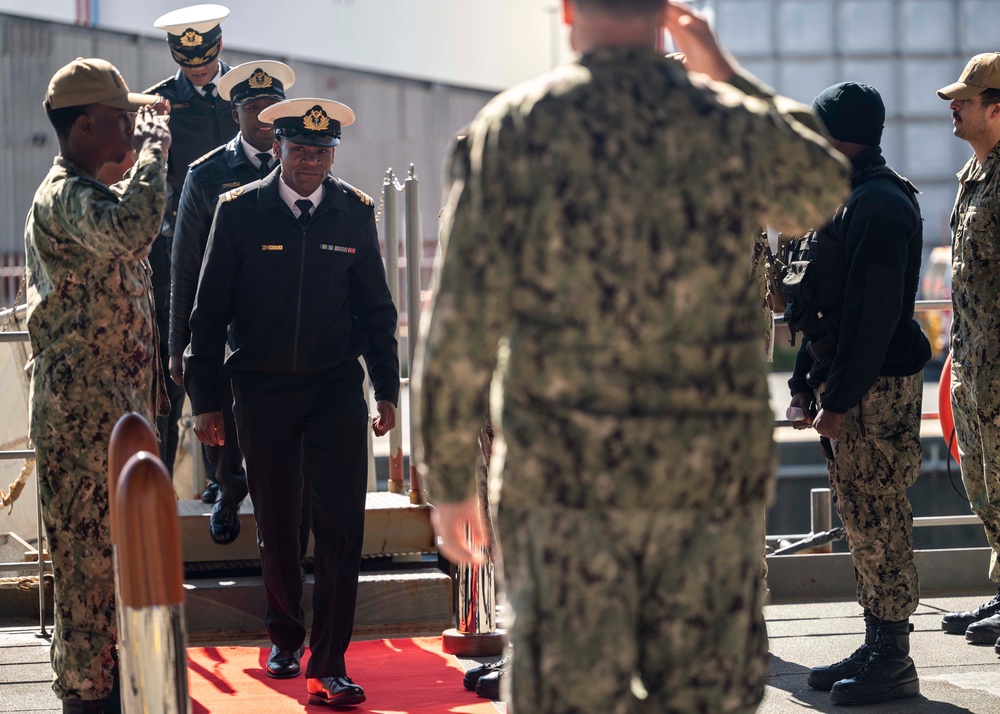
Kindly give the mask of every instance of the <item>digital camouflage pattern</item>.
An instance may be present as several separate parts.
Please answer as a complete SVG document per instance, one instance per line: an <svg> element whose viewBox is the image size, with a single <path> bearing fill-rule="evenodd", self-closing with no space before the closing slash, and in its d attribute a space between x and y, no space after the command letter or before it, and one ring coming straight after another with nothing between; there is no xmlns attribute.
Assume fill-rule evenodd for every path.
<svg viewBox="0 0 1000 714"><path fill-rule="evenodd" d="M881 619L896 622L906 619L915 611L919 601L918 577L913 558L912 511L905 491L916 482L920 470L922 455L919 437L923 382L923 372L904 377L881 376L857 405L844 414L840 437L831 441L834 459L828 461L828 471L836 510L844 526L855 569L858 603Z"/></svg>
<svg viewBox="0 0 1000 714"><path fill-rule="evenodd" d="M1000 565L997 560L1000 549L1000 370L979 366L967 368L953 361L951 379L951 393L955 430L960 452L963 482L971 509L982 521L991 551L989 577L995 582L1000 582Z"/></svg>
<svg viewBox="0 0 1000 714"><path fill-rule="evenodd" d="M1000 372L995 365L997 338L1000 333L1000 311L996 308L1000 294L1000 148L998 143L980 166L974 155L958 174L960 187L951 217L952 247L952 293L953 317L951 338L952 366L952 401L956 433L960 451L962 477L973 512L982 520L991 549L990 579L1000 583L998 556L1000 549Z"/></svg>
<svg viewBox="0 0 1000 714"><path fill-rule="evenodd" d="M138 412L152 423L158 399L166 406L163 378L158 369L157 340L149 268L145 260L161 222L165 196L166 159L159 143L147 142L139 155L133 178L111 189L83 174L74 163L59 157L36 193L25 226L27 273L27 323L31 346L30 434L36 453L43 517L53 565L55 589L55 619L51 655L55 675L53 688L60 699L101 699L111 688L111 650L116 638L116 627L107 481L107 444L117 419L128 411Z"/></svg>
<svg viewBox="0 0 1000 714"><path fill-rule="evenodd" d="M760 321L765 359L769 362L773 361L774 320L771 306L767 275L768 266L767 253L767 234L759 230L755 232L751 262L750 280L756 291L756 298L760 313Z"/></svg>
<svg viewBox="0 0 1000 714"><path fill-rule="evenodd" d="M821 139L762 100L685 73L681 66L650 49L610 48L596 51L497 97L478 115L448 165L458 174L450 189L431 314L425 323L415 376L423 449L419 467L427 473L433 501L457 501L473 496L477 438L495 366L503 388L492 402L497 431L491 474L503 473L500 538L516 614L511 636L517 653L513 701L514 711L699 711L692 701L713 702L705 711L753 711L760 691L749 672L762 666L763 636L751 637L758 604L757 574L763 533L761 515L773 488L774 449L756 290L747 277L753 233L762 222L793 233L826 219L847 194L847 168ZM556 664L575 668L573 700L588 702L582 709L546 694L540 709L533 682L563 683L551 673ZM660 667L639 676L650 697L620 701L622 671L641 672L637 657L656 659ZM609 666L588 670L571 638L584 629ZM615 580L627 569L621 557L642 548L652 581ZM718 673L717 644L704 645L723 629L738 646L723 657L733 664L731 678ZM622 628L594 627L596 612L610 613L612 592L617 603L634 596L634 608L613 613ZM621 544L593 525L613 521L636 528ZM558 610L558 627L541 637L539 622ZM640 523L660 535L671 543L644 543ZM681 575L691 562L714 563ZM647 604L658 620L642 621ZM694 611L693 627L678 622Z"/></svg>
<svg viewBox="0 0 1000 714"><path fill-rule="evenodd" d="M698 712L752 712L763 695L766 675L767 636L761 609L764 591L758 587L757 570L765 530L760 508L733 507L680 511L666 519L651 509L611 509L596 511L555 507L512 513L501 507L499 523L508 600L514 612L511 636L515 643L513 663L514 711L625 714L690 714Z"/></svg>

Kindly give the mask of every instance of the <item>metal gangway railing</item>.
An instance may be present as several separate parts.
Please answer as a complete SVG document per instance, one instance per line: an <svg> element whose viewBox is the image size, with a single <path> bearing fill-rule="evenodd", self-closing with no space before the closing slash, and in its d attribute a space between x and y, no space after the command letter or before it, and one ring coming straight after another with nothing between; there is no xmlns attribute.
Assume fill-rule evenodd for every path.
<svg viewBox="0 0 1000 714"><path fill-rule="evenodd" d="M395 329L401 352L407 355L407 365L412 365L416 344L416 331L420 321L422 286L422 273L425 269L420 231L419 200L419 180L415 172L414 165L410 164L406 179L401 184L392 169L387 170L376 221L381 223L381 232L384 240L387 277L394 302L398 307L401 303L400 271L405 277L407 335L401 335L402 313ZM412 505L427 505L427 493L411 458L408 490L404 476L402 432L403 406L400 402L396 429L389 431L389 492L399 494L408 493ZM38 481L36 477L34 491L36 526L34 535L38 556L36 565L24 562L0 562L0 578L6 573L37 571L39 602L39 636L47 637L45 610L45 574L52 572L51 560L45 558L45 541ZM22 304L12 308L0 310L0 343L27 343L29 339L27 330L7 329L11 325L26 318L26 305ZM0 450L0 460L23 460L25 464L25 481L33 469L34 449ZM369 491L377 491L371 433L369 430ZM407 413L411 454L418 437L414 432L415 422ZM400 385L409 388L409 377L403 377ZM403 232L403 250L401 254L399 236ZM399 210L401 203L404 212L401 217ZM403 193L402 203L396 196ZM192 460L197 461L195 450Z"/></svg>
<svg viewBox="0 0 1000 714"><path fill-rule="evenodd" d="M376 218L382 225L388 283L395 303L401 305L400 269L405 273L407 330L405 341L409 367L413 364L416 328L420 321L421 298L422 244L419 227L418 199L419 183L411 163L406 179L400 184L391 168L386 172L379 209ZM811 496L811 532L806 534L788 534L767 536L768 543L798 541L775 552L793 553L803 549L828 549L836 535L830 527L832 521L829 489L813 489ZM37 480L35 494L37 519L36 538L38 557L36 564L39 584L39 624L41 636L46 636L45 615L44 575L51 570L51 561L44 559L44 537ZM402 429L389 431L389 492L401 494L407 490L403 470ZM976 515L914 517L913 527L934 527L982 524ZM409 495L411 503L421 505L427 504L427 493L411 460L409 471ZM921 300L916 303L917 313L951 309L951 300ZM0 451L0 460L34 460L34 450L28 449ZM24 316L27 307L22 305L0 312L0 325ZM29 341L27 331L0 331L0 343ZM25 562L0 563L0 573L27 570ZM414 431L414 420L409 418L410 452L419 437ZM404 193L404 221L400 221L397 194ZM398 235L402 226L404 234L404 256L400 256ZM922 419L938 419L938 413L925 412ZM369 490L375 490L374 472L369 479ZM404 343L397 323L397 339L402 349ZM776 420L776 426L790 426L788 420ZM402 378L401 383L407 387L410 379ZM776 316L776 323L784 322L780 316Z"/></svg>

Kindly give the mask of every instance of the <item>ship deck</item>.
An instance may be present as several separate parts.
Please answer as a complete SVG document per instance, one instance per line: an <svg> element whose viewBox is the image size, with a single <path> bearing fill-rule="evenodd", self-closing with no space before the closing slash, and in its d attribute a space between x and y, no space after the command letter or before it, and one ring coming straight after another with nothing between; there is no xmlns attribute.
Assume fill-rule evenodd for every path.
<svg viewBox="0 0 1000 714"><path fill-rule="evenodd" d="M851 712L926 714L995 714L1000 708L1000 660L992 645L971 645L961 636L943 634L939 625L942 612L973 608L992 594L983 594L924 598L912 619L915 629L911 637L911 651L921 679L921 696L875 706L852 707ZM860 643L863 627L856 602L835 599L826 602L771 604L765 609L771 649L767 691L759 711L763 714L785 714L808 711L825 712L845 711L831 704L827 694L806 687L806 673L810 667L832 662L849 654ZM56 714L62 711L49 685L48 643L38 637L38 625L27 622L0 628L0 712L24 712ZM190 644L238 644L266 646L266 641L247 637L226 639L216 637L205 643L203 635L196 635ZM363 682L369 693L369 705L377 708L377 693L380 686L392 686L390 673L395 667L387 667L386 682ZM472 666L476 662L465 659L464 664Z"/></svg>

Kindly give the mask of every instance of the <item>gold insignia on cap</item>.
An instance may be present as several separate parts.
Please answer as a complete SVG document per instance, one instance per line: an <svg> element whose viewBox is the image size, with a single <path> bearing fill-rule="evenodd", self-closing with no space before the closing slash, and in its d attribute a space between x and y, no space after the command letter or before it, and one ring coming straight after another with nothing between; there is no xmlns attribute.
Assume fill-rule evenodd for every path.
<svg viewBox="0 0 1000 714"><path fill-rule="evenodd" d="M187 29L180 37L180 42L181 46L190 48L201 46L203 42L203 36L199 34L193 29Z"/></svg>
<svg viewBox="0 0 1000 714"><path fill-rule="evenodd" d="M330 121L325 111L317 105L303 117L303 124L305 129L312 131L327 131Z"/></svg>
<svg viewBox="0 0 1000 714"><path fill-rule="evenodd" d="M264 89L272 87L272 77L262 70L258 68L254 72L247 80L248 86L252 89Z"/></svg>

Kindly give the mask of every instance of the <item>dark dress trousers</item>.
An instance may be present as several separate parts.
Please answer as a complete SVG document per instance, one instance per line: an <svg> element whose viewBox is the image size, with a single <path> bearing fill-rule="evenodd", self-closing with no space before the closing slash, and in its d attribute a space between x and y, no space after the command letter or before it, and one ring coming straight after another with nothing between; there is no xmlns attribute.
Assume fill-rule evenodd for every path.
<svg viewBox="0 0 1000 714"><path fill-rule="evenodd" d="M300 647L305 636L298 538L303 478L311 494L315 555L313 617L307 678L346 675L344 656L352 634L363 536L369 418L362 388L363 370L357 359L362 355L378 399L398 404L399 370L395 336L396 310L389 293L378 245L372 199L337 178L326 178L324 197L304 227L278 194L280 168L259 182L227 192L220 199L208 243L191 320L191 341L186 358L185 379L196 415L219 410L217 383L224 352L232 374L236 421L259 532L259 544L267 601L266 623L272 643L288 651Z"/></svg>

